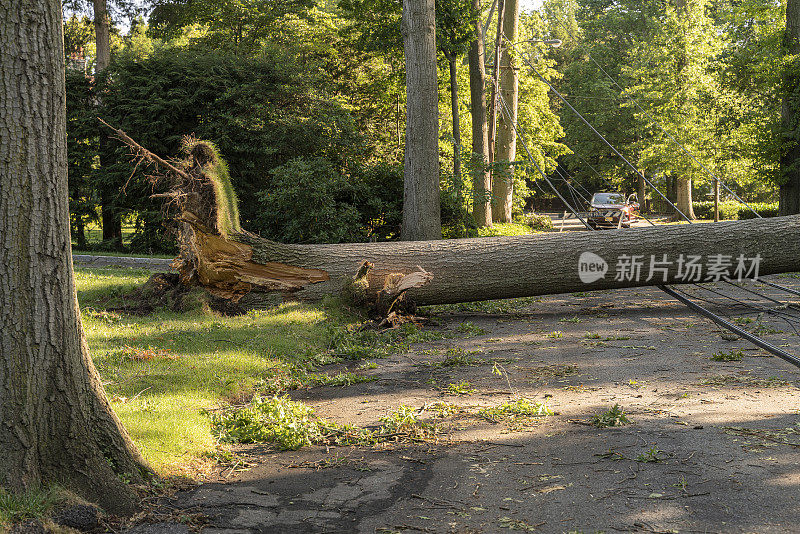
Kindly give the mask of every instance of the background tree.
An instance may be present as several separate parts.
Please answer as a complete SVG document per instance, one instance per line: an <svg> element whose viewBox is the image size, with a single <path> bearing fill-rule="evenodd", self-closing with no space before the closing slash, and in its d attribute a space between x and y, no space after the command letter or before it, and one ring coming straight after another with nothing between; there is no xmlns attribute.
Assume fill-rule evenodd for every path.
<svg viewBox="0 0 800 534"><path fill-rule="evenodd" d="M69 241L68 220L64 61L61 5L55 0L6 1L0 2L0 68L5 72L19 73L15 84L0 84L0 215L0 356L0 448L0 487L15 493L45 484L59 483L114 512L131 512L136 496L121 478L140 483L148 471L110 406L90 357L79 318Z"/></svg>
<svg viewBox="0 0 800 534"><path fill-rule="evenodd" d="M112 21L108 0L90 0L94 31L94 80L102 87L105 71L111 63L112 47ZM104 180L99 180L96 184L99 195L101 209L103 240L118 250L122 247L122 216L119 204L119 189L122 184L110 183ZM120 13L130 15L136 11L136 4L130 0L116 0L115 7ZM87 6L84 0L66 0L64 5L75 13L84 11ZM99 136L99 142L101 146L105 143L105 136ZM95 101L100 102L100 91L96 91Z"/></svg>
<svg viewBox="0 0 800 534"><path fill-rule="evenodd" d="M473 191L473 216L478 227L492 226L491 199L491 175L488 167L490 154L488 137L486 95L485 88L486 82L484 40L481 15L481 0L472 0L471 24L472 36L469 53L469 67L471 103Z"/></svg>
<svg viewBox="0 0 800 534"><path fill-rule="evenodd" d="M205 28L205 34L197 39L212 48L230 47L240 53L247 54L253 52L265 38L279 34L282 30L282 22L290 15L305 17L316 3L314 0L286 0L250 2L207 0L155 0L150 19L151 34L158 37L167 38L177 36L182 28L196 24Z"/></svg>
<svg viewBox="0 0 800 534"><path fill-rule="evenodd" d="M709 168L714 167L715 140L713 136L719 90L711 62L722 50L719 33L707 13L709 7L707 0L676 0L675 6L667 6L659 29L648 43L641 43L633 57L634 66L629 74L635 84L629 89L644 108ZM642 150L642 158L645 166L660 169L674 179L676 184L676 202L678 209L690 218L694 218L692 199L692 180L707 179L704 170L692 159L680 150L670 138L652 124L648 117L636 114L648 130L647 144Z"/></svg>
<svg viewBox="0 0 800 534"><path fill-rule="evenodd" d="M403 0L402 31L406 61L407 108L404 184L403 221L401 236L402 240L432 240L441 238L441 219L439 193L438 125L438 97L436 59L435 6L433 0Z"/></svg>
<svg viewBox="0 0 800 534"><path fill-rule="evenodd" d="M492 203L493 221L502 223L511 222L513 202L513 175L514 169L511 163L516 159L516 133L515 126L517 119L519 88L518 70L519 62L510 46L505 40L501 40L502 48L499 66L500 70L499 83L500 100L498 104L498 121L494 162L502 161L510 163L506 171L494 174L492 182ZM504 0L503 30L504 38L513 42L517 40L519 21L519 0Z"/></svg>
<svg viewBox="0 0 800 534"><path fill-rule="evenodd" d="M458 61L467 51L473 38L472 28L470 23L472 19L471 12L472 6L469 0L436 0L436 24L437 46L442 52L447 62L449 75L450 96L453 142L453 178L457 201L459 205L463 204L463 183L461 167L461 161L462 143L460 125L458 74Z"/></svg>
<svg viewBox="0 0 800 534"><path fill-rule="evenodd" d="M781 112L781 123L786 144L782 152L780 162L781 168L780 195L780 213L784 215L800 213L800 62L796 59L800 51L800 0L787 0L786 9L786 28L784 42L784 51L791 59L786 67L783 83L783 100Z"/></svg>

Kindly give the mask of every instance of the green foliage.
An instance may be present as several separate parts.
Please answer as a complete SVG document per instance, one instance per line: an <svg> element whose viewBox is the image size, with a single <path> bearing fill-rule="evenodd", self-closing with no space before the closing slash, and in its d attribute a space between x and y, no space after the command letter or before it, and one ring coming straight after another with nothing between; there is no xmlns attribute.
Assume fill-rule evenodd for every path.
<svg viewBox="0 0 800 534"><path fill-rule="evenodd" d="M723 351L716 352L710 359L713 361L722 362L741 361L744 356L742 350L735 350L733 349L727 352Z"/></svg>
<svg viewBox="0 0 800 534"><path fill-rule="evenodd" d="M784 2L749 0L742 2L691 0L678 7L675 3L640 0L604 1L546 0L544 9L551 34L564 40L564 45L555 54L564 77L556 83L580 112L630 160L674 200L668 177L691 177L695 182L695 193L705 195L712 183L705 171L689 157L658 127L657 122L689 149L706 167L726 181L739 195L748 200L767 200L772 197L778 161L780 104L778 94L783 70L780 42L785 22ZM635 174L569 110L559 112L566 131L566 142L582 154L562 157L561 163L589 190L615 189L630 192L635 191ZM634 97L646 112L639 110L628 98ZM596 60L620 86L599 70Z"/></svg>
<svg viewBox="0 0 800 534"><path fill-rule="evenodd" d="M554 412L547 407L546 403L542 403L525 398L521 398L504 403L498 406L484 409L478 414L495 419L499 417L506 416L544 417L554 415Z"/></svg>
<svg viewBox="0 0 800 534"><path fill-rule="evenodd" d="M377 434L386 435L404 434L415 439L429 439L433 437L437 434L438 430L436 426L418 419L415 408L405 405L401 405L398 409L383 416L380 420L382 425Z"/></svg>
<svg viewBox="0 0 800 534"><path fill-rule="evenodd" d="M319 440L320 435L319 428L313 419L314 413L311 408L301 403L291 401L286 396L269 398L255 397L248 406L211 413L212 432L222 441L236 443L273 443L281 449L295 450Z"/></svg>
<svg viewBox="0 0 800 534"><path fill-rule="evenodd" d="M86 16L79 16L73 12L69 17L64 20L63 28L64 38L64 50L67 62L71 60L80 60L86 58L95 47L95 41L94 26L92 20Z"/></svg>
<svg viewBox="0 0 800 534"><path fill-rule="evenodd" d="M630 423L630 421L625 414L623 408L618 404L616 404L604 412L594 415L591 420L592 424L600 428L620 426L626 425Z"/></svg>
<svg viewBox="0 0 800 534"><path fill-rule="evenodd" d="M635 458L635 461L642 463L659 463L665 459L664 452L658 449L654 446L649 449Z"/></svg>
<svg viewBox="0 0 800 534"><path fill-rule="evenodd" d="M348 173L336 168L328 159L298 157L273 170L271 188L257 193L261 208L257 218L257 226L265 237L283 241L302 243L325 243L365 241L371 238L386 239L398 235L401 220L402 186L402 170L394 166L377 166Z"/></svg>
<svg viewBox="0 0 800 534"><path fill-rule="evenodd" d="M287 51L268 50L256 57L242 57L220 52L199 51L189 48L158 51L144 60L121 59L111 67L101 114L109 123L121 128L148 149L163 155L178 154L183 134L194 133L198 138L211 140L225 157L234 188L239 196L242 226L259 233L260 203L257 194L269 187L269 172L300 156L325 159L333 168L341 168L348 158L357 157L363 144L352 117L343 105L325 94L325 83L318 71L303 69ZM121 186L127 182L126 195L118 197L120 207L136 210L141 220L146 212L155 214L144 225L157 220L160 208L157 202L145 200L150 190L140 168L130 181L131 166L127 148L117 143L109 143L102 155L104 184Z"/></svg>
<svg viewBox="0 0 800 534"><path fill-rule="evenodd" d="M719 212L721 220L752 219L757 217L748 207L737 201L730 200L728 201L723 201L719 203ZM771 203L750 202L748 205L763 217L773 217L777 216L779 207L777 202ZM714 215L714 201L693 202L693 207L696 217L703 219L713 219Z"/></svg>
<svg viewBox="0 0 800 534"><path fill-rule="evenodd" d="M197 37L198 44L215 49L227 48L241 52L247 52L257 48L261 41L270 37L280 37L280 29L295 17L304 17L315 4L314 0L284 0L272 2L252 2L205 0L163 0L157 2L150 16L150 34L162 38L175 38L186 26L199 25L205 30L202 35Z"/></svg>
<svg viewBox="0 0 800 534"><path fill-rule="evenodd" d="M728 220L737 219L741 208L745 207L737 201L721 201L719 204L719 215L721 220ZM693 209L697 218L704 219L714 219L714 202L712 201L693 202Z"/></svg>
<svg viewBox="0 0 800 534"><path fill-rule="evenodd" d="M549 231L554 228L552 220L549 216L533 213L525 216L525 221L528 226L534 231Z"/></svg>
<svg viewBox="0 0 800 534"><path fill-rule="evenodd" d="M473 394L477 391L470 382L466 381L462 381L457 383L449 383L443 390L444 393L448 395L455 395L460 396Z"/></svg>
<svg viewBox="0 0 800 534"><path fill-rule="evenodd" d="M779 205L777 201L772 203L749 203L750 207L763 217L774 217L778 216ZM738 219L749 219L756 218L755 214L749 209L747 207L741 206L738 212Z"/></svg>
<svg viewBox="0 0 800 534"><path fill-rule="evenodd" d="M98 200L94 184L96 177L97 155L99 143L96 118L93 109L95 97L90 79L81 71L70 69L66 71L67 116L67 142L70 227L72 236L82 249L86 249L86 241L85 230L86 226L99 220L97 208Z"/></svg>
<svg viewBox="0 0 800 534"><path fill-rule="evenodd" d="M338 445L353 444L368 446L387 441L421 441L435 438L439 429L434 425L418 419L415 408L402 404L397 410L388 413L380 419L381 426L376 432L350 425L342 425L329 421L315 418L313 409L300 402L294 402L285 397L274 397L267 399L256 397L246 406L227 408L210 414L213 432L222 441L234 443L270 443L283 450L296 450L304 446L321 443Z"/></svg>

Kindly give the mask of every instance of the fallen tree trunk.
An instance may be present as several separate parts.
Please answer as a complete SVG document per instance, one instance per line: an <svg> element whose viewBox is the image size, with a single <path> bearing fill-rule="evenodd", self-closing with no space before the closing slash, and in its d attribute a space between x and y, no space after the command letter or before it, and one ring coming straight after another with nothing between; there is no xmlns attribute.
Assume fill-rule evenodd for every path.
<svg viewBox="0 0 800 534"><path fill-rule="evenodd" d="M249 247L252 263L276 265L275 278L293 281L293 288L284 296L307 300L317 300L326 295L340 292L365 260L374 265L368 276L370 292L375 295L383 285L385 278L393 273L413 273L421 268L433 275L429 284L408 290L408 295L418 304L442 304L640 286L706 281L709 262L715 263L715 255L730 256L729 275L734 277L739 255L743 255L748 269L752 266L752 259L760 256L759 275L800 271L800 215L776 218L703 224L643 228L615 231L449 240L443 241L371 243L324 245L292 245L278 244L250 235L233 236L240 244ZM595 254L607 262L608 270L604 277L590 283L580 280L579 261L586 252ZM700 280L679 278L678 263L682 254L684 259L683 272L687 270L688 256L700 256L701 270ZM665 270L657 270L649 281L651 256L658 262L665 256L674 263ZM626 257L642 256L638 281ZM255 286L246 301L255 303L265 298L264 290ZM290 274L299 268L314 274L300 284ZM617 275L618 258L622 258L623 278ZM602 263L596 259L597 272L602 271ZM279 266L291 266L284 274ZM656 263L656 269L666 267ZM583 265L590 265L592 258Z"/></svg>
<svg viewBox="0 0 800 534"><path fill-rule="evenodd" d="M250 306L261 306L292 299L315 301L327 296L344 294L360 304L377 304L380 312L387 314L398 297L405 295L419 305L454 303L641 286L715 281L725 276L736 278L800 271L800 216L703 224L639 228L617 231L429 241L309 245L279 244L240 229L236 201L226 170L212 145L189 138L185 144L188 160L169 163L150 153L117 129L117 136L134 149L139 156L165 170L171 190L161 195L178 207L180 255L174 262L184 284L202 286L217 295Z"/></svg>

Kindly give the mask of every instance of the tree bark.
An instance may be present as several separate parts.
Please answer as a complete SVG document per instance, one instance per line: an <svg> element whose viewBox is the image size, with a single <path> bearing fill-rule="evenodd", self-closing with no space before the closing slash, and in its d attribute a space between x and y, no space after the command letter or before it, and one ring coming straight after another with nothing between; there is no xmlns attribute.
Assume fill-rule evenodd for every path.
<svg viewBox="0 0 800 534"><path fill-rule="evenodd" d="M685 177L676 177L676 205L679 210L690 219L696 219L693 209L692 192L692 179ZM676 214L676 218L682 218L681 214Z"/></svg>
<svg viewBox="0 0 800 534"><path fill-rule="evenodd" d="M439 188L438 119L438 96L435 29L435 9L433 0L403 0L402 27L406 64L407 106L406 145L404 175L404 199L401 238L408 241L441 239L441 220Z"/></svg>
<svg viewBox="0 0 800 534"><path fill-rule="evenodd" d="M96 54L95 73L103 72L110 64L110 20L107 7L107 0L92 0L95 32L96 50Z"/></svg>
<svg viewBox="0 0 800 534"><path fill-rule="evenodd" d="M640 206L639 210L643 213L647 213L646 196L646 183L644 177L645 170L641 169L637 178L637 199Z"/></svg>
<svg viewBox="0 0 800 534"><path fill-rule="evenodd" d="M515 126L517 118L518 102L518 75L516 63L511 53L510 47L506 46L503 49L500 61L500 92L511 116L509 117L501 104L497 130L497 136L495 158L495 162L514 162L516 155L516 133ZM500 175L495 174L492 184L492 206L494 222L507 223L512 221L513 197L513 166L509 166L506 172ZM519 18L519 0L505 0L504 12L503 31L506 38L512 41L516 41Z"/></svg>
<svg viewBox="0 0 800 534"><path fill-rule="evenodd" d="M73 274L70 244L67 183L65 85L61 3L57 0L0 0L0 223L0 422L0 486L15 493L47 484L60 484L115 513L133 512L136 495L119 477L124 474L132 482L142 482L148 470L105 397L99 376L91 360L81 326Z"/></svg>
<svg viewBox="0 0 800 534"><path fill-rule="evenodd" d="M489 148L487 124L485 85L485 62L482 30L480 21L481 5L481 0L473 0L472 8L476 18L475 23L475 38L472 42L469 52L469 63L471 106L472 132L473 171L473 217L479 227L491 226L492 222L491 209L491 176L487 166L489 162Z"/></svg>
<svg viewBox="0 0 800 534"><path fill-rule="evenodd" d="M800 117L800 95L797 90L800 85L800 76L796 75L797 61L788 66L783 82L783 99L781 111L782 130L787 133L788 145L783 148L780 162L781 172L783 180L780 186L779 197L779 214L784 215L800 213L800 139L797 134ZM786 29L784 39L784 46L785 54L790 55L800 54L800 0L787 0L786 9Z"/></svg>
<svg viewBox="0 0 800 534"><path fill-rule="evenodd" d="M496 143L496 132L499 103L500 73L499 69L501 52L503 47L503 42L502 38L503 34L504 8L504 0L498 0L498 19L494 54L491 95L490 119L488 124L489 158L490 163L494 163L495 159Z"/></svg>
<svg viewBox="0 0 800 534"><path fill-rule="evenodd" d="M374 265L370 273L368 293L374 297L393 273L409 274L417 271L430 273L433 277L429 285L409 290L408 295L419 305L465 302L681 282L677 277L677 262L680 256L699 255L705 260L716 254L731 255L734 267L739 253L751 258L761 255L759 275L800 271L800 216L713 223L712 224L650 227L617 231L452 240L410 243L400 242L326 245L283 245L245 234L233 237L238 242L224 245L214 237L197 247L197 256L204 265L198 270L213 277L197 279L208 289L221 288L224 296L235 295L235 291L224 292L236 283L246 305L258 305L283 299L318 300L327 295L339 295L366 260ZM595 252L608 262L610 272L602 279L588 285L579 279L578 260L586 252ZM617 259L625 255L639 256L644 263L640 280L615 280ZM646 280L652 255L659 262L665 253L675 264L670 267L666 281L659 273L654 279ZM219 253L225 248L231 249L229 253Z"/></svg>
<svg viewBox="0 0 800 534"><path fill-rule="evenodd" d="M453 54L446 54L449 65L451 102L451 109L453 125L453 136L454 140L453 155L453 179L459 206L463 206L463 185L461 165L461 146L460 115L458 97L457 60L457 56Z"/></svg>

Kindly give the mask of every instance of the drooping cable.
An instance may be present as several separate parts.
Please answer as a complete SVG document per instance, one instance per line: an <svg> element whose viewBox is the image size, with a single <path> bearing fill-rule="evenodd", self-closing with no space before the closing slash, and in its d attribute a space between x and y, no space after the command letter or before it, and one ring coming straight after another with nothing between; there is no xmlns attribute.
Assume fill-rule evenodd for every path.
<svg viewBox="0 0 800 534"><path fill-rule="evenodd" d="M620 90L620 94L631 103L655 125L687 155L695 162L712 178L726 189L734 198L748 209L758 218L762 218L762 216L737 194L723 181L719 178L675 137L665 129L663 125L658 121L648 112L642 108L638 101L629 94L624 89L600 64L587 50L587 56L604 75ZM575 39L574 33L560 21L557 21L568 33L572 39Z"/></svg>
<svg viewBox="0 0 800 534"><path fill-rule="evenodd" d="M732 324L679 294L669 287L664 285L659 288L698 312L709 317L714 321L760 347L765 349L800 367L800 359L770 344L756 336ZM529 159L556 194L580 221L591 231L595 230L579 215L577 210L569 204L535 161L528 147L528 143L520 131L514 116L511 112L505 99L500 95L500 101L503 110L523 145ZM561 95L553 87L535 68L530 61L526 59L528 65L547 86L557 94L562 101L575 112L590 129L594 132L616 153L651 187L669 203L690 223L693 223L690 219L665 197L662 192L636 169L620 152L604 137ZM719 294L738 302L744 302L721 293ZM518 54L518 49L509 41L512 46ZM704 289L700 285L696 284L699 288Z"/></svg>
<svg viewBox="0 0 800 534"><path fill-rule="evenodd" d="M592 132L596 135L619 157L631 168L636 175L640 177L647 183L674 209L686 219L690 219L657 188L653 185L651 181L645 176L622 154L570 103L555 88L536 68L530 60L524 56L512 41L503 36L503 40L507 42L528 65L542 82L546 84L555 95L581 119Z"/></svg>

